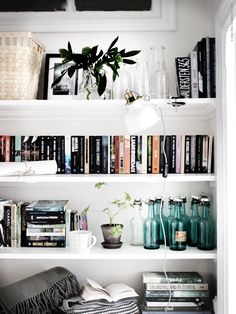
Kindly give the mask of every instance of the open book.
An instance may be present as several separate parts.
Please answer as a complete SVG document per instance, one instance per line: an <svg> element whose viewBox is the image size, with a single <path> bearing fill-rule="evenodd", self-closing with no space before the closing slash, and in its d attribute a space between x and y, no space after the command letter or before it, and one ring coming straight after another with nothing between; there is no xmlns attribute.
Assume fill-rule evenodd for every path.
<svg viewBox="0 0 236 314"><path fill-rule="evenodd" d="M130 287L123 283L117 283L111 284L104 288L98 284L98 283L93 280L89 279L87 279L88 284L83 285L81 296L87 301L97 300L100 299L104 299L110 302L115 302L119 300L127 298L138 297L138 295L133 288Z"/></svg>

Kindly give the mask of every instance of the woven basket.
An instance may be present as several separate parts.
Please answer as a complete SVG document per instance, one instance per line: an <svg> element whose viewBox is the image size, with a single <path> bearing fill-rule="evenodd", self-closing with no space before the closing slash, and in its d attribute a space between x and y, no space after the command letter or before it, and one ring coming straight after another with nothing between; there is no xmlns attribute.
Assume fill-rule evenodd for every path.
<svg viewBox="0 0 236 314"><path fill-rule="evenodd" d="M42 60L45 50L44 46L32 33L26 32L0 32L0 99L35 99L37 94L39 78Z"/></svg>

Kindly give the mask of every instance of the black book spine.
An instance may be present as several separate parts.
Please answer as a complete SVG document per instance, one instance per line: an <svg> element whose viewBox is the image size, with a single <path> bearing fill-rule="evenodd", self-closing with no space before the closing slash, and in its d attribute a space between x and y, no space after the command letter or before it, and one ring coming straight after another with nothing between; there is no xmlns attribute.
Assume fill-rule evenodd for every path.
<svg viewBox="0 0 236 314"><path fill-rule="evenodd" d="M35 247L33 248L40 247L51 247L49 248L56 247L65 247L65 240L63 241L62 239L61 241L59 240L55 241L51 240L38 240L32 241L34 240L28 240L27 238L26 243L26 247Z"/></svg>
<svg viewBox="0 0 236 314"><path fill-rule="evenodd" d="M190 57L178 57L175 59L176 65L177 87L178 96L182 98L190 98L191 96L191 62Z"/></svg>
<svg viewBox="0 0 236 314"><path fill-rule="evenodd" d="M20 209L21 213L21 245L22 247L26 247L26 231L27 227L26 216L26 208L27 204L22 204Z"/></svg>
<svg viewBox="0 0 236 314"><path fill-rule="evenodd" d="M102 165L101 158L102 160L102 137L100 136L95 136L95 173L99 174L101 173Z"/></svg>
<svg viewBox="0 0 236 314"><path fill-rule="evenodd" d="M40 156L40 141L38 136L33 136L32 139L30 149L30 160L33 161L38 161L40 157L39 154Z"/></svg>
<svg viewBox="0 0 236 314"><path fill-rule="evenodd" d="M40 142L39 147L39 160L44 160L44 152L45 140L45 136L40 136L39 139L39 144Z"/></svg>
<svg viewBox="0 0 236 314"><path fill-rule="evenodd" d="M165 142L165 151L167 159L168 167L168 173L171 173L171 155L172 151L171 144L171 137L170 135L166 135Z"/></svg>
<svg viewBox="0 0 236 314"><path fill-rule="evenodd" d="M4 205L3 210L3 219L4 225L3 229L4 237L4 246L10 247L11 245L11 205Z"/></svg>
<svg viewBox="0 0 236 314"><path fill-rule="evenodd" d="M79 169L78 169L80 174L84 174L85 172L85 137L83 136L79 136Z"/></svg>
<svg viewBox="0 0 236 314"><path fill-rule="evenodd" d="M216 60L215 43L215 38L210 38L210 97L215 98L216 96Z"/></svg>
<svg viewBox="0 0 236 314"><path fill-rule="evenodd" d="M65 174L66 170L65 169L65 136L60 136L61 146L61 173L64 174Z"/></svg>
<svg viewBox="0 0 236 314"><path fill-rule="evenodd" d="M52 155L53 153L52 158L52 159L57 161L57 136L52 136Z"/></svg>
<svg viewBox="0 0 236 314"><path fill-rule="evenodd" d="M107 174L108 172L108 136L102 136L102 171L100 171L104 174Z"/></svg>
<svg viewBox="0 0 236 314"><path fill-rule="evenodd" d="M149 135L147 137L147 173L151 174L152 172L152 146L153 140L152 142L152 137L153 136Z"/></svg>
<svg viewBox="0 0 236 314"><path fill-rule="evenodd" d="M202 173L202 154L203 140L203 136L201 135L197 135L196 138L196 172L198 173Z"/></svg>
<svg viewBox="0 0 236 314"><path fill-rule="evenodd" d="M110 173L113 174L115 173L115 136L110 136Z"/></svg>
<svg viewBox="0 0 236 314"><path fill-rule="evenodd" d="M160 135L160 173L163 173L165 164L164 151L163 152L164 144L164 136L162 135Z"/></svg>
<svg viewBox="0 0 236 314"><path fill-rule="evenodd" d="M93 136L89 136L89 173L91 174L95 173L95 137Z"/></svg>
<svg viewBox="0 0 236 314"><path fill-rule="evenodd" d="M78 174L79 172L79 140L78 136L71 136L71 174Z"/></svg>
<svg viewBox="0 0 236 314"><path fill-rule="evenodd" d="M0 162L3 162L4 160L4 136L0 136Z"/></svg>
<svg viewBox="0 0 236 314"><path fill-rule="evenodd" d="M201 43L201 47L202 65L202 72L203 88L203 92L202 96L203 98L207 98L207 92L208 94L207 88L208 90L207 83L207 53L206 38L202 38Z"/></svg>
<svg viewBox="0 0 236 314"><path fill-rule="evenodd" d="M51 136L47 136L46 139L45 152L44 150L45 156L45 160L52 160L53 158L53 153L52 138Z"/></svg>
<svg viewBox="0 0 236 314"><path fill-rule="evenodd" d="M190 173L191 171L191 137L190 135L186 135L185 138L185 157L184 172L186 173Z"/></svg>
<svg viewBox="0 0 236 314"><path fill-rule="evenodd" d="M176 135L172 135L171 138L171 146L170 159L171 157L170 164L171 164L170 167L170 173L176 173Z"/></svg>
<svg viewBox="0 0 236 314"><path fill-rule="evenodd" d="M30 212L26 211L24 215L25 217L25 221L28 222L35 224L64 224L65 222L65 216L64 212L34 212L36 211Z"/></svg>
<svg viewBox="0 0 236 314"><path fill-rule="evenodd" d="M15 161L15 136L11 136L10 139L10 161L13 162Z"/></svg>
<svg viewBox="0 0 236 314"><path fill-rule="evenodd" d="M138 150L137 146L138 142L137 144L137 136L133 135L131 135L130 138L130 173L136 173L137 171L136 167L137 153L137 148Z"/></svg>

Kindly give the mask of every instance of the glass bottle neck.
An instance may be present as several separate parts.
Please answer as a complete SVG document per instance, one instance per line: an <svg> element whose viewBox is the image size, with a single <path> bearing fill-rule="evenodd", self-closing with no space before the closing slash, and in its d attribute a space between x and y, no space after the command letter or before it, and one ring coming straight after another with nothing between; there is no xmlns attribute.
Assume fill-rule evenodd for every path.
<svg viewBox="0 0 236 314"><path fill-rule="evenodd" d="M150 218L154 218L154 203L152 202L151 201L148 205L148 217Z"/></svg>
<svg viewBox="0 0 236 314"><path fill-rule="evenodd" d="M176 203L175 206L175 218L176 218L180 219L181 217L181 212L182 204L180 203Z"/></svg>
<svg viewBox="0 0 236 314"><path fill-rule="evenodd" d="M198 209L198 204L197 203L193 203L192 206L192 216L199 216Z"/></svg>
<svg viewBox="0 0 236 314"><path fill-rule="evenodd" d="M210 209L209 205L203 205L202 216L202 217L207 218L210 216Z"/></svg>

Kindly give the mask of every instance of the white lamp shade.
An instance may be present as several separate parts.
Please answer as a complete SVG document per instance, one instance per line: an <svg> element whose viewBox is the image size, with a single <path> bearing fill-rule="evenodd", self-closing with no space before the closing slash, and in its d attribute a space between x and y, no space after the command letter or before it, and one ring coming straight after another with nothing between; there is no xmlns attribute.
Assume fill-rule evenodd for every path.
<svg viewBox="0 0 236 314"><path fill-rule="evenodd" d="M139 133L147 129L148 129L157 123L160 119L160 118L157 113L153 106L149 103L141 99L137 99L139 100L135 100L132 104L127 105L125 117L125 123L129 134L134 134Z"/></svg>

